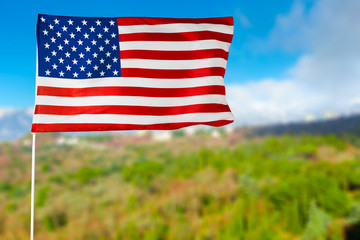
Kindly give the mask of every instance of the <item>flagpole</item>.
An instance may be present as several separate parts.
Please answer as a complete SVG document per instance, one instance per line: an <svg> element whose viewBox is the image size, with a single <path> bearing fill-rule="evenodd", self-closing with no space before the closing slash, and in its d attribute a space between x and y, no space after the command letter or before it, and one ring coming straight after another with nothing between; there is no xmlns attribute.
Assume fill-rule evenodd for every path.
<svg viewBox="0 0 360 240"><path fill-rule="evenodd" d="M32 163L31 182L31 220L30 239L33 240L34 238L34 199L35 181L35 133L32 133Z"/></svg>

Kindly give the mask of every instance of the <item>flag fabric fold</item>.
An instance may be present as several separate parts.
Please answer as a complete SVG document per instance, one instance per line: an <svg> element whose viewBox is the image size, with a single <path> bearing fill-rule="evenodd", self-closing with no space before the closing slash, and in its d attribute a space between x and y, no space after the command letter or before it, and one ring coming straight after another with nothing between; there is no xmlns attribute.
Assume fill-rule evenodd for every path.
<svg viewBox="0 0 360 240"><path fill-rule="evenodd" d="M35 107L32 128L32 132L102 131L109 130L168 130L200 124L219 127L233 122L233 117L225 97L224 76L234 29L232 17L193 19L133 17L106 18L102 17L69 17L46 15L39 15L37 27L37 69Z"/></svg>

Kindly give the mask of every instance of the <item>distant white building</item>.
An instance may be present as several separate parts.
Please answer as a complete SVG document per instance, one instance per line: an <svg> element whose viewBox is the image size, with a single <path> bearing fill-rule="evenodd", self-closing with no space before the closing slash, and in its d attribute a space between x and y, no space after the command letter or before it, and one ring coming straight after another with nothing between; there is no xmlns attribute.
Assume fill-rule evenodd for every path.
<svg viewBox="0 0 360 240"><path fill-rule="evenodd" d="M214 130L211 132L211 136L214 138L220 138L221 136L219 132L220 131Z"/></svg>
<svg viewBox="0 0 360 240"><path fill-rule="evenodd" d="M134 135L139 136L145 136L149 133L148 132L147 130L140 130L136 131L136 134Z"/></svg>
<svg viewBox="0 0 360 240"><path fill-rule="evenodd" d="M79 141L78 137L72 136L71 137L67 136L60 135L56 140L56 144L61 145L75 145L79 144Z"/></svg>
<svg viewBox="0 0 360 240"><path fill-rule="evenodd" d="M156 141L167 141L171 140L172 136L172 132L170 131L153 131L152 135L152 139Z"/></svg>
<svg viewBox="0 0 360 240"><path fill-rule="evenodd" d="M193 127L189 127L185 128L185 135L188 136L193 136L195 132L195 128Z"/></svg>
<svg viewBox="0 0 360 240"><path fill-rule="evenodd" d="M27 139L23 139L22 141L22 145L27 147L31 147L32 146L32 142L31 139L25 138Z"/></svg>
<svg viewBox="0 0 360 240"><path fill-rule="evenodd" d="M327 112L326 110L323 114L324 119L327 120L336 119L340 117L340 114L336 112L329 110Z"/></svg>
<svg viewBox="0 0 360 240"><path fill-rule="evenodd" d="M306 114L304 120L306 121L304 122L310 123L315 121L316 119L316 117L312 114Z"/></svg>
<svg viewBox="0 0 360 240"><path fill-rule="evenodd" d="M230 134L234 132L235 128L232 124L231 126L225 126L225 130L226 134Z"/></svg>

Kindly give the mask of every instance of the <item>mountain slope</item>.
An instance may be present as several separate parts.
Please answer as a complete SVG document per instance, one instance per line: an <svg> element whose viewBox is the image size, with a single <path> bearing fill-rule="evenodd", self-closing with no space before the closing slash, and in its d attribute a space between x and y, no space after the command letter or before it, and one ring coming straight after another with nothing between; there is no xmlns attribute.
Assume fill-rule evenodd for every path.
<svg viewBox="0 0 360 240"><path fill-rule="evenodd" d="M333 134L352 133L360 135L360 115L353 115L329 120L323 120L309 123L305 122L301 122L285 124L277 124L266 126L250 126L247 128L251 134L258 136L269 135L298 134L304 133L321 135L322 134ZM33 110L32 108L20 109L4 109L0 109L0 141L4 141L13 140L21 137L30 132L31 127Z"/></svg>
<svg viewBox="0 0 360 240"><path fill-rule="evenodd" d="M260 127L256 127L250 128L250 132L255 135L259 136L268 135L301 134L313 134L317 135L332 134L338 135L342 134L349 133L360 135L360 115L352 115L350 116L344 116L339 118L327 120L323 120L309 123L305 122L292 123L286 124L277 124L268 126Z"/></svg>
<svg viewBox="0 0 360 240"><path fill-rule="evenodd" d="M32 114L33 110L32 108L29 108L25 109L1 109L0 112L0 141L4 141L17 139L17 138L21 137L27 133L30 132L32 120Z"/></svg>

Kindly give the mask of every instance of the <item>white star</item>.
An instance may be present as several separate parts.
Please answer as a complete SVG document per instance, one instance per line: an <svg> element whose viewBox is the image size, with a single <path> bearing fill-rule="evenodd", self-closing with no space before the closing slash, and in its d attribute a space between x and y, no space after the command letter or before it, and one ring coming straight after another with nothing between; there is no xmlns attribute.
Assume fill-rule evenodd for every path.
<svg viewBox="0 0 360 240"><path fill-rule="evenodd" d="M99 27L101 25L101 21L97 20L96 23Z"/></svg>
<svg viewBox="0 0 360 240"><path fill-rule="evenodd" d="M62 70L60 73L59 71L59 74L62 78L64 76L64 72Z"/></svg>
<svg viewBox="0 0 360 240"><path fill-rule="evenodd" d="M60 63L64 63L64 59L62 58L60 58L59 61Z"/></svg>
<svg viewBox="0 0 360 240"><path fill-rule="evenodd" d="M48 49L50 45L48 43L44 44L46 46L44 47Z"/></svg>
<svg viewBox="0 0 360 240"><path fill-rule="evenodd" d="M83 25L87 25L87 21L84 19L82 22Z"/></svg>
<svg viewBox="0 0 360 240"><path fill-rule="evenodd" d="M64 42L67 46L69 44L69 40L65 39L64 38Z"/></svg>
<svg viewBox="0 0 360 240"><path fill-rule="evenodd" d="M111 35L112 38L115 38L116 36L115 32L114 34L113 32Z"/></svg>
<svg viewBox="0 0 360 240"><path fill-rule="evenodd" d="M59 32L55 33L57 34L57 37L61 37L61 33Z"/></svg>
<svg viewBox="0 0 360 240"><path fill-rule="evenodd" d="M48 31L47 30L43 30L44 35L48 35Z"/></svg>
<svg viewBox="0 0 360 240"><path fill-rule="evenodd" d="M73 33L71 33L70 36L71 38L75 38L75 34Z"/></svg>
<svg viewBox="0 0 360 240"><path fill-rule="evenodd" d="M103 51L104 47L102 46L100 46L99 49L101 51Z"/></svg>
<svg viewBox="0 0 360 240"><path fill-rule="evenodd" d="M53 50L52 52L51 52L53 56L56 56L57 52Z"/></svg>
<svg viewBox="0 0 360 240"><path fill-rule="evenodd" d="M87 77L91 77L92 73L90 72L88 72L87 75Z"/></svg>
<svg viewBox="0 0 360 240"><path fill-rule="evenodd" d="M74 45L71 49L73 49L71 50L75 52L77 49Z"/></svg>
<svg viewBox="0 0 360 240"><path fill-rule="evenodd" d="M45 22L45 19L42 17L40 18L42 22Z"/></svg>
<svg viewBox="0 0 360 240"><path fill-rule="evenodd" d="M106 55L108 57L110 57L111 53L109 52L107 52Z"/></svg>
<svg viewBox="0 0 360 240"><path fill-rule="evenodd" d="M51 71L47 70L45 71L46 75L50 75Z"/></svg>
<svg viewBox="0 0 360 240"><path fill-rule="evenodd" d="M48 62L50 62L50 58L47 56L46 58L45 56L45 61Z"/></svg>
<svg viewBox="0 0 360 240"><path fill-rule="evenodd" d="M116 23L112 20L109 22L111 26L114 26L114 23Z"/></svg>
<svg viewBox="0 0 360 240"><path fill-rule="evenodd" d="M98 33L100 34L97 34L98 38L102 38L102 34Z"/></svg>
<svg viewBox="0 0 360 240"><path fill-rule="evenodd" d="M81 66L80 69L80 71L85 71L85 67L83 66Z"/></svg>
<svg viewBox="0 0 360 240"><path fill-rule="evenodd" d="M80 58L84 58L84 54L82 53L80 53L79 56Z"/></svg>
<svg viewBox="0 0 360 240"><path fill-rule="evenodd" d="M79 40L77 41L79 45L82 45L83 43L83 41Z"/></svg>
<svg viewBox="0 0 360 240"><path fill-rule="evenodd" d="M54 26L50 24L49 23L49 27L52 31L54 27Z"/></svg>
<svg viewBox="0 0 360 240"><path fill-rule="evenodd" d="M72 60L72 61L74 65L77 65L78 61L75 59Z"/></svg>
<svg viewBox="0 0 360 240"><path fill-rule="evenodd" d="M118 71L116 69L114 72L113 70L114 76L118 75Z"/></svg>
<svg viewBox="0 0 360 240"><path fill-rule="evenodd" d="M68 52L65 53L66 57L70 57L70 53Z"/></svg>
<svg viewBox="0 0 360 240"><path fill-rule="evenodd" d="M97 53L93 53L93 57L96 58L97 58L98 54Z"/></svg>
<svg viewBox="0 0 360 240"><path fill-rule="evenodd" d="M93 32L95 32L95 28L92 26L91 28L90 26L90 31Z"/></svg>
<svg viewBox="0 0 360 240"><path fill-rule="evenodd" d="M71 19L69 20L68 21L69 25L73 25L73 21Z"/></svg>
<svg viewBox="0 0 360 240"><path fill-rule="evenodd" d="M89 36L86 32L84 35L85 40L86 39L90 38L89 37Z"/></svg>
<svg viewBox="0 0 360 240"><path fill-rule="evenodd" d="M78 25L76 28L77 32L80 32L81 30L81 29Z"/></svg>
<svg viewBox="0 0 360 240"><path fill-rule="evenodd" d="M105 42L105 44L109 44L110 40L106 39Z"/></svg>
<svg viewBox="0 0 360 240"><path fill-rule="evenodd" d="M74 72L73 75L74 77L78 77L78 73Z"/></svg>
<svg viewBox="0 0 360 240"><path fill-rule="evenodd" d="M67 71L70 71L71 70L71 66L67 65L66 67Z"/></svg>
<svg viewBox="0 0 360 240"><path fill-rule="evenodd" d="M98 66L96 65L92 68L94 68L94 70L98 70Z"/></svg>
<svg viewBox="0 0 360 240"><path fill-rule="evenodd" d="M111 69L111 65L109 63L106 67L107 69Z"/></svg>
<svg viewBox="0 0 360 240"><path fill-rule="evenodd" d="M117 48L116 44L115 46L114 44L112 47L113 50L116 50Z"/></svg>
<svg viewBox="0 0 360 240"><path fill-rule="evenodd" d="M54 20L55 24L59 24L59 20L57 19Z"/></svg>
<svg viewBox="0 0 360 240"><path fill-rule="evenodd" d="M57 69L58 66L55 64L52 65L53 69Z"/></svg>
<svg viewBox="0 0 360 240"><path fill-rule="evenodd" d="M109 28L106 27L102 29L104 29L104 32L108 32Z"/></svg>
<svg viewBox="0 0 360 240"><path fill-rule="evenodd" d="M95 45L96 45L97 42L94 40L92 40L92 44Z"/></svg>
<svg viewBox="0 0 360 240"><path fill-rule="evenodd" d="M56 42L56 40L53 36L50 40L54 43Z"/></svg>
<svg viewBox="0 0 360 240"><path fill-rule="evenodd" d="M100 74L100 76L104 76L105 72L101 71Z"/></svg>
<svg viewBox="0 0 360 240"><path fill-rule="evenodd" d="M63 50L63 46L61 45L59 45L58 48L59 50Z"/></svg>
<svg viewBox="0 0 360 240"><path fill-rule="evenodd" d="M103 64L104 64L105 60L104 59L100 59L100 63Z"/></svg>
<svg viewBox="0 0 360 240"><path fill-rule="evenodd" d="M90 51L90 47L88 46L85 48L87 53L88 52Z"/></svg>
<svg viewBox="0 0 360 240"><path fill-rule="evenodd" d="M92 61L89 59L86 61L88 65L90 65Z"/></svg>
<svg viewBox="0 0 360 240"><path fill-rule="evenodd" d="M118 59L114 57L113 60L114 63L117 62Z"/></svg>
<svg viewBox="0 0 360 240"><path fill-rule="evenodd" d="M62 27L63 31L67 31L67 27L65 26Z"/></svg>

